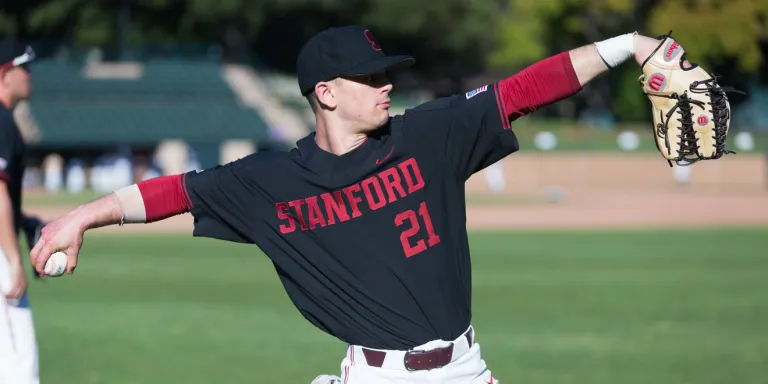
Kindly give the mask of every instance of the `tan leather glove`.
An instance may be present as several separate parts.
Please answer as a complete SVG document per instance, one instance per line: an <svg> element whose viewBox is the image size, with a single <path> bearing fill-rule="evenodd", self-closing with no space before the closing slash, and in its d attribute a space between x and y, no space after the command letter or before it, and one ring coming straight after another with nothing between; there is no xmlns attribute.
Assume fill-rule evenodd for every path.
<svg viewBox="0 0 768 384"><path fill-rule="evenodd" d="M724 148L730 125L730 104L726 95L727 91L742 92L724 88L717 83L717 77L713 76L695 63L685 68L686 53L680 44L672 38L671 33L658 37L663 39L657 48L644 62L641 68L642 74L639 79L642 88L652 105L654 129L657 148L671 166L673 162L680 166L686 166L700 160L718 159L727 154L736 153Z"/></svg>

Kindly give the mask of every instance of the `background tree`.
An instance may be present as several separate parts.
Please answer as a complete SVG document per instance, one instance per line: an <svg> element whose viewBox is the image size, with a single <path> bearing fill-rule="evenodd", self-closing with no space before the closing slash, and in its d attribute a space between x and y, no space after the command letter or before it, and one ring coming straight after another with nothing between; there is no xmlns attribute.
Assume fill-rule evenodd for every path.
<svg viewBox="0 0 768 384"><path fill-rule="evenodd" d="M768 2L764 0L490 0L453 0L431 1L397 0L105 0L26 0L0 2L0 32L44 42L42 51L59 46L81 48L102 47L108 59L129 59L149 49L180 50L188 46L220 45L224 59L250 62L260 67L289 72L295 69L295 58L304 41L319 30L341 24L360 24L370 26L389 53L409 53L417 56L417 63L402 82L405 89L426 87L439 94L464 91L464 79L473 76L505 77L542 58L574 47L635 30L651 36L667 33L673 27L673 34L688 50L690 59L723 76L723 82L741 87L764 81L767 66L764 59L768 42ZM587 91L543 113L577 118L577 111L586 109L611 111L620 121L646 117L647 102L639 92L637 67L627 65L588 85Z"/></svg>

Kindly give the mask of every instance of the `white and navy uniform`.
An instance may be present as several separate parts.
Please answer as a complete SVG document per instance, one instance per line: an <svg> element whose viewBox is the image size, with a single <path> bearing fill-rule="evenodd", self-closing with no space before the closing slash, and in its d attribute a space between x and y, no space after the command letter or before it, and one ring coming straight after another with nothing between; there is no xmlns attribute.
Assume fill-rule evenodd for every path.
<svg viewBox="0 0 768 384"><path fill-rule="evenodd" d="M11 289L11 274L8 260L4 252L0 248L0 299L2 303L0 309L0 384L39 384L38 371L38 352L28 292L19 300L7 300L4 295ZM14 228L18 236L23 220L21 208L22 202L22 183L24 167L25 144L14 119L12 111L0 104L0 179L6 183L13 210Z"/></svg>

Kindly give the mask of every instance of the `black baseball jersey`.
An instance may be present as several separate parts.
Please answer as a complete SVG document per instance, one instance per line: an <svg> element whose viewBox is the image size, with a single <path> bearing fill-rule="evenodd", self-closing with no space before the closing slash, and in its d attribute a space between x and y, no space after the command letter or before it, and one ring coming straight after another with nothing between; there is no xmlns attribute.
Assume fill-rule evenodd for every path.
<svg viewBox="0 0 768 384"><path fill-rule="evenodd" d="M22 222L22 213L21 209L22 201L22 182L24 170L24 164L25 144L15 121L12 111L8 109L0 103L0 179L6 182L10 197L13 210L14 228L18 231Z"/></svg>
<svg viewBox="0 0 768 384"><path fill-rule="evenodd" d="M434 339L453 340L468 328L471 318L471 273L465 210L465 181L473 174L518 149L518 143L506 117L495 83L468 93L432 100L393 118L354 150L338 157L317 147L312 133L298 142L296 148L283 153L256 153L229 164L183 175L185 192L195 220L194 235L255 244L271 259L289 297L306 319L319 328L347 343L382 349L408 349Z"/></svg>

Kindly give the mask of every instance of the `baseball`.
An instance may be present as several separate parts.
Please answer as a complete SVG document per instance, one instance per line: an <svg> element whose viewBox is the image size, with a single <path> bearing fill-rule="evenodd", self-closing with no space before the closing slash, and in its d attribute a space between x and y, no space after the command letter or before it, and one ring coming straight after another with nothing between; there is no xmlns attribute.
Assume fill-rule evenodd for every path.
<svg viewBox="0 0 768 384"><path fill-rule="evenodd" d="M51 255L45 264L44 271L46 275L53 277L61 276L65 272L67 265L67 255L63 252L59 251Z"/></svg>
<svg viewBox="0 0 768 384"><path fill-rule="evenodd" d="M534 143L539 150L546 151L552 150L556 147L557 143L557 138L555 134L551 132L547 131L544 131L537 133L534 139Z"/></svg>

